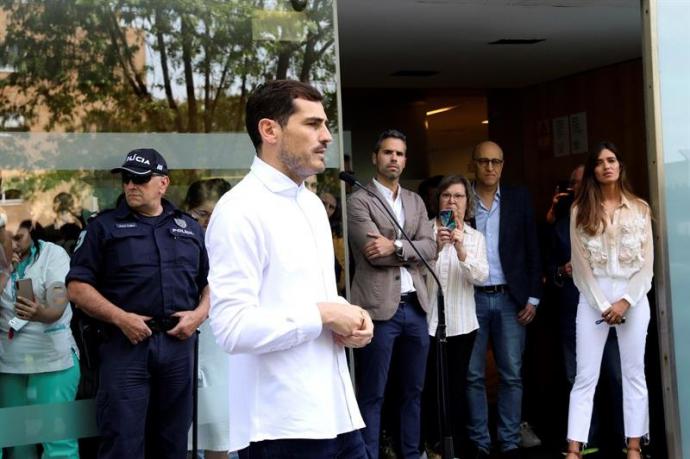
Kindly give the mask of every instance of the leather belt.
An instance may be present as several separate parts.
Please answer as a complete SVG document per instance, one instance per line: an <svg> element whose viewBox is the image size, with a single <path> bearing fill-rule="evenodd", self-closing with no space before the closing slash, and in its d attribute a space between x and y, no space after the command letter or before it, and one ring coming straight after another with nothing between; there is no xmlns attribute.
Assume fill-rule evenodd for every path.
<svg viewBox="0 0 690 459"><path fill-rule="evenodd" d="M400 299L400 303L409 303L407 304L414 303L412 304L418 303L418 299L417 294L415 291L411 291L413 292L409 292L401 294Z"/></svg>
<svg viewBox="0 0 690 459"><path fill-rule="evenodd" d="M508 285L504 284L499 285L479 286L475 286L475 289L479 292L492 294L501 293L507 293L508 291Z"/></svg>
<svg viewBox="0 0 690 459"><path fill-rule="evenodd" d="M167 317L155 317L145 322L152 332L166 332L170 330L176 326L179 321L179 317L173 316Z"/></svg>

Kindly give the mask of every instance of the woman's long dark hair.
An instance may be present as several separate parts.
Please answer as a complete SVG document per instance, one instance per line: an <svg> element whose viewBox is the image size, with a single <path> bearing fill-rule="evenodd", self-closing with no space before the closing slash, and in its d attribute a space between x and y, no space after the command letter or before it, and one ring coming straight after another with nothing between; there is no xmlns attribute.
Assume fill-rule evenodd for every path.
<svg viewBox="0 0 690 459"><path fill-rule="evenodd" d="M23 228L28 231L33 243L36 248L36 260L40 254L40 247L39 240L46 240L46 232L41 224L37 222L33 222L27 219L22 221L17 228Z"/></svg>
<svg viewBox="0 0 690 459"><path fill-rule="evenodd" d="M618 149L612 142L602 141L593 148L586 160L584 170L582 183L573 203L577 207L576 226L582 228L584 232L592 236L605 230L607 223L607 219L602 204L603 198L600 184L597 180L594 172L600 155L603 150L608 150L614 153L619 164L619 175L617 186L620 193L630 200L635 201L639 199L633 192L627 179L625 166Z"/></svg>

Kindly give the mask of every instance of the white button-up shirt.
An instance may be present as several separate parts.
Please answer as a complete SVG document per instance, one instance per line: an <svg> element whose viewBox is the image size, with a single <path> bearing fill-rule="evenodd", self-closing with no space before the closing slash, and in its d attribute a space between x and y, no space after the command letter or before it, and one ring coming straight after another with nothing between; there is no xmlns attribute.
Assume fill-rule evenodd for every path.
<svg viewBox="0 0 690 459"><path fill-rule="evenodd" d="M653 240L650 211L646 203L640 200L631 202L623 195L621 203L614 211L613 220L608 222L604 231L592 236L585 233L581 228L576 226L577 206L571 210L571 221L570 232L572 253L571 257L573 281L590 306L605 312L611 305L595 278L606 277L613 279L627 279L628 283L622 298L627 300L633 307L650 291L653 274Z"/></svg>
<svg viewBox="0 0 690 459"><path fill-rule="evenodd" d="M335 343L332 332L323 328L317 303L325 301L346 301L337 294L334 270L334 255L328 218L319 197L256 157L249 174L235 187L221 198L214 210L206 236L210 263L209 282L211 294L210 324L218 344L229 354L229 394L230 450L244 449L251 442L273 439L326 439L364 427L355 398L343 347Z"/></svg>
<svg viewBox="0 0 690 459"><path fill-rule="evenodd" d="M383 196L390 207L392 209L398 223L403 227L405 223L405 215L399 191L394 197L394 193L391 190L380 183L374 178L373 182L379 193ZM400 269L400 277L401 293L415 292L412 276L406 268L401 266ZM400 239L402 236L399 230L396 229L396 233Z"/></svg>
<svg viewBox="0 0 690 459"><path fill-rule="evenodd" d="M452 243L444 244L435 263L435 270L443 288L447 330L447 336L455 336L469 333L479 328L479 324L476 315L476 309L474 293L474 285L481 285L488 276L489 268L484 235L478 231L472 228L467 224L463 224L463 231L464 235L463 244L467 255L465 261L460 261ZM437 285L432 276L428 274L427 281L430 303L430 309L427 315L429 334L435 337L438 324ZM432 219L435 239L438 227L436 219Z"/></svg>

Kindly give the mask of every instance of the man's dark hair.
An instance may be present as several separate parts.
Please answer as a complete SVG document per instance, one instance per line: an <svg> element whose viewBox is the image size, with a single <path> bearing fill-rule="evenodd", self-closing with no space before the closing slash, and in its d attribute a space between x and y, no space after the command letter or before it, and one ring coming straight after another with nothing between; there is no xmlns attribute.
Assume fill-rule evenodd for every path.
<svg viewBox="0 0 690 459"><path fill-rule="evenodd" d="M293 100L298 98L310 101L320 101L324 98L317 89L303 82L292 80L273 80L259 85L251 94L246 104L245 117L246 129L258 154L262 141L258 126L259 121L264 118L274 120L281 126L285 126L289 118L295 111Z"/></svg>
<svg viewBox="0 0 690 459"><path fill-rule="evenodd" d="M377 153L381 147L382 142L389 138L395 138L401 140L406 144L406 136L400 131L396 129L387 129L382 132L379 136L375 144L373 152Z"/></svg>

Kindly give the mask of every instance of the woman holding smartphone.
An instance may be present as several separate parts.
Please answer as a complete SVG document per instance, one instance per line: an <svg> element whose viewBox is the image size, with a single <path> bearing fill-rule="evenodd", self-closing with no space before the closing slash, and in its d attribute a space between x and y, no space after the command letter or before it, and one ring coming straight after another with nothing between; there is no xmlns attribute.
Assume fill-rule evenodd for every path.
<svg viewBox="0 0 690 459"><path fill-rule="evenodd" d="M479 326L475 310L474 285L485 281L489 271L484 236L467 223L471 218L474 200L469 182L465 177L455 175L444 177L439 184L436 196L439 212L438 218L432 219L438 254L435 264L435 270L443 288L447 329L447 347L450 395L450 415L456 452L463 435L463 421L465 380L477 330ZM427 412L436 413L436 363L435 342L430 347L427 380L425 388ZM437 286L432 277L427 276L430 305L428 316L429 333L434 341L438 323ZM428 431L427 440L435 444L439 439L438 432ZM437 426L436 415L427 419L427 426Z"/></svg>
<svg viewBox="0 0 690 459"><path fill-rule="evenodd" d="M572 250L572 274L574 282L580 292L576 325L576 349L577 373L570 397L567 459L581 458L582 444L587 442L591 419L593 398L598 379L603 351L610 327L616 327L620 353L623 384L623 413L628 459L641 459L640 439L647 436L649 431L648 398L644 366L644 352L650 312L647 294L651 287L653 272L653 245L650 208L647 203L633 194L626 180L625 169L617 149L612 143L602 142L590 155L586 161L583 180L572 209L570 234Z"/></svg>
<svg viewBox="0 0 690 459"><path fill-rule="evenodd" d="M0 296L0 407L46 404L71 401L75 399L80 376L77 347L70 330L71 309L67 300L64 280L69 268L69 257L63 248L41 239L42 227L27 220L22 222L13 238L12 273ZM43 458L66 458L75 459L79 458L78 445L76 438L43 443ZM15 447L14 457L34 457L31 453L17 450L30 447Z"/></svg>

